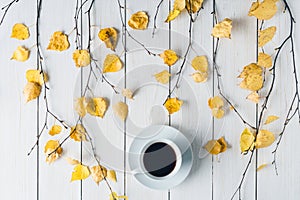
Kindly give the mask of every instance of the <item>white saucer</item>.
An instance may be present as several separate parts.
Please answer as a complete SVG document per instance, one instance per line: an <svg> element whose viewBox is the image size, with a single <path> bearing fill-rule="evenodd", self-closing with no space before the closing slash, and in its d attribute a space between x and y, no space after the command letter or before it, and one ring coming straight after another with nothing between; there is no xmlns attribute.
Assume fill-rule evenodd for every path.
<svg viewBox="0 0 300 200"><path fill-rule="evenodd" d="M190 142L187 139L181 132L176 129L169 126L161 125L152 125L142 130L138 136L134 139L130 147L128 159L130 168L138 182L150 188L160 190L165 190L170 189L178 185L183 182L188 175L191 169L193 162L193 155ZM166 178L155 179L150 176L146 173L136 173L134 172L141 168L139 160L140 160L140 156L143 150L145 145L152 141L163 140L165 139L169 140L176 144L182 153L183 152L181 159L182 159L182 163L178 171L174 175L165 177Z"/></svg>

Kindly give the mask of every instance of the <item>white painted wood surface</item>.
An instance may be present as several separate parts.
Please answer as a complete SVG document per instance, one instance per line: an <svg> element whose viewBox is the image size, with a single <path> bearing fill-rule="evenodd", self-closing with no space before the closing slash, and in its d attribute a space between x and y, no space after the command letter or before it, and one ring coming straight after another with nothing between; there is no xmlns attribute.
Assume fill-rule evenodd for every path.
<svg viewBox="0 0 300 200"><path fill-rule="evenodd" d="M192 142L195 158L191 173L184 183L169 191L155 191L142 186L127 170L125 177L123 167L124 159L123 155L124 141L128 149L137 130L154 123L168 124L168 118L161 105L168 93L168 88L157 85L152 75L166 68L160 59L148 56L136 43L127 37L128 52L126 66L126 86L136 91L135 101L127 100L130 111L126 130L127 134L125 142L123 135L123 124L114 117L111 108L113 103L123 98L114 94L108 86L102 83L96 84L95 95L105 96L110 99L110 107L104 120L85 119L91 127L91 133L99 155L106 166L117 169L118 183L112 185L113 189L120 194L125 192L131 200L144 199L173 200L192 199L217 200L230 199L240 180L249 156L240 156L239 143L239 135L245 127L233 112L228 111L223 119L213 121L207 103L207 99L218 92L211 76L206 84L194 84L189 75L193 72L190 67L186 67L182 87L175 92L186 102L181 111L171 116L171 125L182 130ZM2 153L0 173L1 199L36 199L39 190L39 199L45 200L52 199L77 200L81 199L81 187L79 182L70 183L72 167L65 162L64 158L69 156L80 159L80 144L72 141L66 142L64 146L65 152L62 158L50 166L44 162L43 146L48 139L46 132L40 141L39 160L35 151L27 158L27 153L35 142L36 128L36 102L25 103L22 91L26 83L25 74L26 70L36 68L35 59L35 48L33 47L30 59L23 64L10 60L13 51L21 44L31 48L35 43L35 1L21 0L12 7L0 29L0 60L1 64L0 93L1 116L0 147ZM73 16L76 0L53 0L43 2L41 21L41 44L47 72L50 78L49 100L51 109L60 117L70 124L75 123L75 116L72 106L74 97L78 96L79 70L73 65L72 54L74 48L74 34L70 35L71 48L61 53L46 51L49 38L54 31L60 30L70 33L74 26ZM216 0L217 18L221 20L226 17L233 19L232 40L221 40L216 64L221 68L224 93L232 100L248 121L255 123L255 106L244 99L248 92L238 88L238 81L236 77L241 71L242 67L256 60L256 18L246 16L252 1L226 1ZM257 162L253 162L247 175L242 192L243 199L248 200L256 199L263 200L273 199L279 200L283 199L294 200L300 199L300 188L299 125L296 119L289 125L279 150L277 159L279 173L276 177L272 164L257 173L254 166L272 162L272 152L274 145L266 149L259 150ZM169 25L163 22L168 14L170 1L165 0L162 4L157 20L158 29L155 38L151 39L151 31L133 31L129 28L130 33L153 51L159 52L170 47L180 54L184 53L188 38L188 16L186 12L171 23L171 36L169 44ZM281 130L284 117L290 101L292 91L290 45L286 46L279 60L278 80L267 113L281 116L280 122L269 126L276 134ZM121 31L121 24L116 0L96 1L92 17L94 28L92 50L101 64L105 55L109 52L97 38L98 29L112 26ZM212 8L214 3L210 0L205 3L194 28L193 37L194 43L193 50L188 58L188 63L195 54L205 54L212 59L213 46L210 34L213 24ZM265 50L272 53L288 33L289 21L283 11L283 3L279 2L279 13L270 21L266 22L265 26L276 25L278 29L276 37ZM82 182L82 200L109 199L109 192L103 183L97 186L90 178ZM232 147L227 152L216 157L204 156L202 146L213 137L213 129L215 139L223 135ZM140 10L146 11L150 17L149 28L153 27L153 17L159 0L151 1L127 0L126 15L128 19L131 14ZM30 26L31 38L24 41L19 41L9 38L13 23L24 23ZM106 76L115 84L124 85L124 70L115 74ZM86 164L93 165L89 144L83 144L83 159ZM299 36L300 30L298 24L295 25L296 60L299 64L300 40ZM289 0L290 5L296 20L300 19L299 1ZM115 151L105 151L104 140L113 145ZM125 60L120 37L117 52ZM152 116L153 110L166 117ZM191 114L196 110L199 115L195 120ZM172 74L176 73L179 63L172 68ZM2 0L0 5L5 5L9 0ZM41 110L45 109L41 98ZM196 158L200 150L201 159ZM56 138L61 140L65 134ZM43 111L39 117L44 118ZM189 99L190 94L195 99ZM85 39L84 46L88 45Z"/></svg>

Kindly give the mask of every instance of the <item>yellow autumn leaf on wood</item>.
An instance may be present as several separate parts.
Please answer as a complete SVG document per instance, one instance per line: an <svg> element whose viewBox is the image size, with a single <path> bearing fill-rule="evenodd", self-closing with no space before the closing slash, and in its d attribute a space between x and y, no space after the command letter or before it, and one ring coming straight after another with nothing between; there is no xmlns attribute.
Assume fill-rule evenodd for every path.
<svg viewBox="0 0 300 200"><path fill-rule="evenodd" d="M260 96L259 95L257 92L252 92L245 98L255 103L259 103Z"/></svg>
<svg viewBox="0 0 300 200"><path fill-rule="evenodd" d="M239 78L243 78L243 80L240 84L240 87L244 89L247 89L252 91L256 91L262 88L263 86L263 78L262 73L263 71L261 67L254 63L252 63L244 67L242 73L237 77Z"/></svg>
<svg viewBox="0 0 300 200"><path fill-rule="evenodd" d="M128 107L126 103L122 102L119 102L113 106L113 110L116 116L122 120L123 121L125 121L126 117L127 119L128 111Z"/></svg>
<svg viewBox="0 0 300 200"><path fill-rule="evenodd" d="M61 31L57 31L52 34L54 35L52 35L48 45L47 50L63 51L68 49L70 45L68 40L68 36L62 32Z"/></svg>
<svg viewBox="0 0 300 200"><path fill-rule="evenodd" d="M90 115L98 117L103 118L107 109L108 105L108 103L106 99L101 97L95 97L97 98L92 98L88 100L87 106L86 109L87 111Z"/></svg>
<svg viewBox="0 0 300 200"><path fill-rule="evenodd" d="M103 65L103 73L112 72L116 72L121 70L123 66L123 65L120 59L117 55L113 54L108 54L105 59Z"/></svg>
<svg viewBox="0 0 300 200"><path fill-rule="evenodd" d="M148 24L148 17L147 13L142 11L139 11L137 12L132 15L131 16L128 22L128 25L132 28L138 30L143 30L147 28Z"/></svg>
<svg viewBox="0 0 300 200"><path fill-rule="evenodd" d="M133 100L134 98L133 97L133 93L130 89L126 88L125 87L122 91L122 95L127 98Z"/></svg>
<svg viewBox="0 0 300 200"><path fill-rule="evenodd" d="M225 152L227 149L227 144L224 138L224 137L219 138L221 139L216 140L212 140L208 141L206 145L205 144L205 149L211 154L216 155L220 153Z"/></svg>
<svg viewBox="0 0 300 200"><path fill-rule="evenodd" d="M59 141L55 140L49 140L46 144L44 148L44 152L46 155L46 162L49 164L53 162L58 159L61 155L63 151L63 150L60 146L60 145Z"/></svg>
<svg viewBox="0 0 300 200"><path fill-rule="evenodd" d="M113 170L108 170L107 173L107 178L114 182L117 182L116 172Z"/></svg>
<svg viewBox="0 0 300 200"><path fill-rule="evenodd" d="M80 164L80 161L77 160L69 157L67 157L66 160L68 163L68 164L72 165L76 165Z"/></svg>
<svg viewBox="0 0 300 200"><path fill-rule="evenodd" d="M156 80L157 80L157 82L164 84L170 83L169 82L169 78L170 80L171 74L166 70L164 70L154 75Z"/></svg>
<svg viewBox="0 0 300 200"><path fill-rule="evenodd" d="M191 65L192 65L193 68L197 71L204 73L208 71L208 64L207 57L205 56L196 56L192 61Z"/></svg>
<svg viewBox="0 0 300 200"><path fill-rule="evenodd" d="M208 106L212 109L217 108L222 108L224 106L224 102L222 98L220 96L217 96L209 98L208 102Z"/></svg>
<svg viewBox="0 0 300 200"><path fill-rule="evenodd" d="M49 131L49 135L53 136L61 133L62 129L63 128L59 125L53 125Z"/></svg>
<svg viewBox="0 0 300 200"><path fill-rule="evenodd" d="M270 41L272 40L276 32L276 26L272 26L270 27L269 27L265 29L258 32L259 36L258 41L258 46L261 47L262 47Z"/></svg>
<svg viewBox="0 0 300 200"><path fill-rule="evenodd" d="M185 0L176 0L174 1L173 10L171 10L166 20L165 21L165 22L169 22L173 20L180 14L182 10L184 10L186 5L184 4L186 3Z"/></svg>
<svg viewBox="0 0 300 200"><path fill-rule="evenodd" d="M214 108L210 111L212 111L212 115L216 118L219 119L223 118L223 117L225 113L225 111L221 108Z"/></svg>
<svg viewBox="0 0 300 200"><path fill-rule="evenodd" d="M83 180L89 177L90 175L90 171L88 167L89 166L81 165L83 164L79 164L75 166L72 173L71 182L74 181L79 180Z"/></svg>
<svg viewBox="0 0 300 200"><path fill-rule="evenodd" d="M172 10L170 11L168 16L166 20L164 21L167 23L173 20L178 16L180 16L178 15L182 12L180 10L174 9L176 10Z"/></svg>
<svg viewBox="0 0 300 200"><path fill-rule="evenodd" d="M257 65L262 66L260 67L268 68L272 67L272 60L271 56L265 53L260 52L258 56L258 60Z"/></svg>
<svg viewBox="0 0 300 200"><path fill-rule="evenodd" d="M26 102L28 102L39 97L39 96L41 92L41 86L39 84L31 82L28 82L25 87L23 91L23 93L25 97Z"/></svg>
<svg viewBox="0 0 300 200"><path fill-rule="evenodd" d="M194 82L199 83L206 82L208 77L208 73L207 72L201 73L203 72L196 72L192 74L192 79L193 77Z"/></svg>
<svg viewBox="0 0 300 200"><path fill-rule="evenodd" d="M24 40L29 38L30 34L29 35L29 30L27 26L23 24L19 23L18 23L14 25L12 29L11 38L14 38L20 40Z"/></svg>
<svg viewBox="0 0 300 200"><path fill-rule="evenodd" d="M263 164L259 166L256 171L260 171L269 165L267 164Z"/></svg>
<svg viewBox="0 0 300 200"><path fill-rule="evenodd" d="M249 150L252 151L254 147L254 142L255 138L252 132L247 128L245 128L240 137L240 148L242 153L247 153Z"/></svg>
<svg viewBox="0 0 300 200"><path fill-rule="evenodd" d="M83 125L81 124L77 124L77 125L72 127L70 133L70 138L74 140L74 141L78 141L78 142L82 141L86 141L86 131Z"/></svg>
<svg viewBox="0 0 300 200"><path fill-rule="evenodd" d="M271 123L279 119L279 117L274 115L270 115L270 117L269 115L264 123L266 125Z"/></svg>
<svg viewBox="0 0 300 200"><path fill-rule="evenodd" d="M170 115L174 113L179 111L180 110L183 103L183 101L182 101L177 98L168 98L166 102L164 104L165 108L169 111L168 112Z"/></svg>
<svg viewBox="0 0 300 200"><path fill-rule="evenodd" d="M95 184L99 184L107 175L107 169L105 167L97 165L97 166L90 167L92 168L90 169L93 180L97 183Z"/></svg>
<svg viewBox="0 0 300 200"><path fill-rule="evenodd" d="M80 117L84 117L86 114L86 108L87 104L86 99L85 97L82 97L78 98L75 100L74 107L75 110Z"/></svg>
<svg viewBox="0 0 300 200"><path fill-rule="evenodd" d="M18 61L23 62L27 60L28 60L30 53L30 52L27 48L22 46L18 46L16 50L13 53L13 55L11 59L14 60Z"/></svg>
<svg viewBox="0 0 300 200"><path fill-rule="evenodd" d="M192 11L192 13L195 13L199 11L202 7L203 1L205 0L185 0L186 2L186 7L189 12Z"/></svg>
<svg viewBox="0 0 300 200"><path fill-rule="evenodd" d="M116 29L112 27L110 28L105 28L100 30L98 34L99 39L104 42L107 48L109 48L114 51L117 44L118 35Z"/></svg>
<svg viewBox="0 0 300 200"><path fill-rule="evenodd" d="M89 65L91 61L91 59L90 54L88 50L82 49L84 50L75 50L73 54L73 59L75 63L76 67L84 67Z"/></svg>
<svg viewBox="0 0 300 200"><path fill-rule="evenodd" d="M41 73L41 71L39 70L34 70L30 69L32 70L27 70L26 73L26 78L28 82L30 82L38 84L41 86L46 82L48 81L48 75L45 73Z"/></svg>
<svg viewBox="0 0 300 200"><path fill-rule="evenodd" d="M228 18L225 18L224 20L215 25L212 31L212 34L211 35L217 38L229 38L230 40L231 36L232 22L232 20Z"/></svg>
<svg viewBox="0 0 300 200"><path fill-rule="evenodd" d="M168 49L170 50L165 50L161 55L160 53L160 57L165 61L163 62L169 66L172 66L173 65L177 62L178 58L178 57L175 51Z"/></svg>
<svg viewBox="0 0 300 200"><path fill-rule="evenodd" d="M255 145L256 148L264 148L270 146L275 141L275 137L273 133L267 130L260 130L258 134L257 135Z"/></svg>
<svg viewBox="0 0 300 200"><path fill-rule="evenodd" d="M276 0L265 0L261 2L253 2L249 12L248 15L251 16L255 16L257 19L262 20L268 20L272 18L276 13L277 11Z"/></svg>
<svg viewBox="0 0 300 200"><path fill-rule="evenodd" d="M118 196L116 192L112 192L110 195L110 199L108 200L117 200L121 199L128 200L128 197L126 196Z"/></svg>

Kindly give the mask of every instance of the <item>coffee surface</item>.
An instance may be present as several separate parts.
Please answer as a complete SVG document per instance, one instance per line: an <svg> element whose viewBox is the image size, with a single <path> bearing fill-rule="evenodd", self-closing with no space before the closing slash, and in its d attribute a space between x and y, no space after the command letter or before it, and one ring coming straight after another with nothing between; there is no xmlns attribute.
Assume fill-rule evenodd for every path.
<svg viewBox="0 0 300 200"><path fill-rule="evenodd" d="M163 142L158 142L151 144L146 150L144 155L143 156L143 163L146 170L152 175L158 177L163 177L169 175L174 169L176 165L176 154L173 148L169 145Z"/></svg>

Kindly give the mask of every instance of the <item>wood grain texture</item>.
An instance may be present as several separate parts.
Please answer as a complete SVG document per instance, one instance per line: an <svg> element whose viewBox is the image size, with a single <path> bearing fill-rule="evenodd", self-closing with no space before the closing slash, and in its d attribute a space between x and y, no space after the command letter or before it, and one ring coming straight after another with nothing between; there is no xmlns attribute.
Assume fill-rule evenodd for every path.
<svg viewBox="0 0 300 200"><path fill-rule="evenodd" d="M123 88L126 81L126 87L134 91L135 100L126 100L130 108L125 130L122 122L113 115L112 106L119 101L124 101L123 97L114 93L108 85L100 81L92 83L95 95L109 98L109 108L103 120L88 117L84 120L92 137L102 164L117 171L118 183L111 183L113 190L120 194L126 193L130 200L144 199L173 200L180 200L188 198L210 200L225 200L230 199L240 180L249 157L240 155L239 142L239 135L245 127L233 111L226 107L226 116L220 120L212 120L207 103L207 98L218 94L216 86L216 78L212 76L213 39L210 34L213 24L213 0L206 1L194 26L192 51L187 58L187 62L180 88L173 93L185 101L182 110L171 117L171 125L182 131L191 142L194 154L194 162L191 173L183 183L167 192L149 189L139 183L130 172L128 162L124 173L124 163L126 159L123 152L125 141L127 150L139 131L152 124L169 124L168 115L162 105L168 94L169 85L162 86L156 83L153 75L167 68L159 57L149 56L142 47L130 38L126 37L126 46L128 50L125 61L121 34L122 30L117 0L96 1L92 14L92 52L101 67L106 54L115 52L107 50L97 36L99 29L107 27L117 27L120 36L118 45L115 53L120 56L126 69L126 78L124 70L113 74L107 74L107 78L119 88ZM20 1L12 7L0 30L0 59L2 68L0 82L1 127L0 136L0 149L2 153L0 173L1 198L6 199L37 199L37 184L39 189L39 198L44 200L53 199L92 200L109 198L109 191L103 182L98 187L90 177L82 183L83 197L80 197L80 182L70 183L72 168L65 160L66 157L80 158L80 145L72 140L66 142L63 147L65 151L61 159L51 165L45 164L44 145L49 138L46 131L40 142L39 159L36 159L36 151L28 158L27 153L35 142L36 128L36 102L25 103L22 91L26 83L25 74L26 70L36 68L35 51L33 47L30 59L24 63L9 60L12 53L20 44L29 48L35 44L35 23L36 1ZM44 2L41 18L41 43L46 70L50 77L49 103L53 112L70 124L76 123L76 115L73 109L74 98L80 96L80 71L73 65L72 54L74 48L75 33L71 33L74 25L75 0L53 0ZM256 60L256 18L246 16L252 1L227 1L215 0L218 20L222 20L227 17L233 20L232 39L221 39L216 62L222 75L222 88L226 96L231 100L248 122L255 124L255 105L245 99L249 92L239 88L237 76L244 66ZM300 163L298 143L299 139L299 124L295 118L288 127L277 155L278 173L277 177L271 164L274 145L266 149L259 150L257 162L253 161L242 189L242 196L244 200L279 199L296 200L300 198L300 175L299 171ZM127 17L140 10L146 11L150 18L148 31L136 31L129 28L130 33L152 51L158 53L171 47L182 57L186 48L188 37L188 16L185 10L170 26L165 22L172 1L163 1L157 19L157 29L155 37L151 38L155 10L159 1L121 0L122 5L126 2L126 8L122 15ZM266 127L278 134L280 130L292 96L290 43L283 50L278 62L277 81L266 115L272 114L280 116L279 121ZM265 23L264 28L275 24L278 29L274 39L264 50L274 56L274 50L287 35L290 24L287 13L283 13L283 3L278 2L279 11L273 19ZM210 77L207 83L195 85L190 76L194 71L189 65L195 55L207 55L210 63ZM61 53L46 50L51 34L59 29L68 34L71 45L70 49ZM226 153L213 157L206 154L202 147L209 139L224 136L231 147ZM13 23L23 23L30 26L31 38L24 41L19 41L9 38ZM92 152L89 143L83 143L83 163L89 165L97 164L91 157ZM298 23L295 27L295 43L296 61L299 62L300 40ZM289 1L296 20L300 19L299 1ZM173 75L171 89L174 85L177 71L182 59L170 69ZM41 97L40 115L42 127L44 116L44 105ZM269 164L266 168L256 173L256 165ZM87 29L83 34L83 48L87 47ZM88 70L84 69L82 83L86 81ZM68 130L61 135L54 138L61 139L68 135ZM50 118L49 125L56 122ZM87 27L85 19L82 26Z"/></svg>

